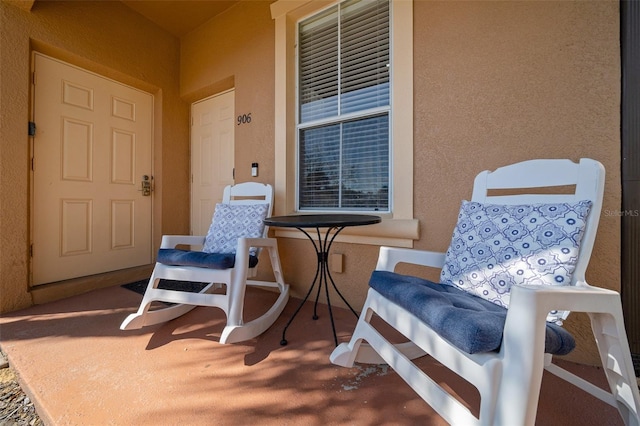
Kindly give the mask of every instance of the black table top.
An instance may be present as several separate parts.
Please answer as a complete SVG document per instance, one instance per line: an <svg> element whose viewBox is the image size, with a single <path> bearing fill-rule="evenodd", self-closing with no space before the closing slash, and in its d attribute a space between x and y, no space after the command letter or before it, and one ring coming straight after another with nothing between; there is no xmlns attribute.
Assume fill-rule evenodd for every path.
<svg viewBox="0 0 640 426"><path fill-rule="evenodd" d="M360 214L310 214L308 215L297 215L273 216L265 219L264 222L267 226L282 227L305 228L317 228L336 227L357 226L374 224L381 222L380 216Z"/></svg>

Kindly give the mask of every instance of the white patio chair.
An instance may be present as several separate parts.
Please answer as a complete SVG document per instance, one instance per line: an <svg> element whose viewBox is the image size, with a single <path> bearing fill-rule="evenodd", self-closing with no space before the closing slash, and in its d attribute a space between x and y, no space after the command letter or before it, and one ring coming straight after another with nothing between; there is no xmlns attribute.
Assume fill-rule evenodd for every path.
<svg viewBox="0 0 640 426"><path fill-rule="evenodd" d="M273 200L273 188L269 185L249 182L225 187L222 203L218 204L207 236L163 236L156 264L138 311L128 316L120 326L122 330L138 329L144 326L166 322L187 313L198 305L221 308L227 316L227 322L220 338L220 343L233 343L247 340L258 336L271 326L281 313L288 301L289 287L283 280L276 239L266 237L268 231L262 220L271 215ZM243 310L246 286L255 286L276 289L280 294L267 312L248 322L243 322ZM276 282L247 280L256 276L258 257L263 247L268 253ZM208 283L199 293L157 288L161 279L180 281ZM176 305L153 310L149 309L153 301L170 302ZM177 246L202 247L202 251L186 250ZM224 294L211 292L222 287L226 286Z"/></svg>
<svg viewBox="0 0 640 426"><path fill-rule="evenodd" d="M601 210L605 171L600 162L584 158L578 163L555 159L527 161L481 173L476 177L472 197L472 203L463 203L451 245L446 254L388 247L381 248L376 269L372 275L368 295L352 337L333 351L330 358L334 364L351 367L354 362L387 363L436 411L449 423L463 425L534 425L543 369L566 380L618 409L625 423L639 425L640 400L623 320L620 296L617 292L588 285L585 279L585 271L592 251ZM589 317L610 390L606 391L552 363L553 355L567 354L576 345L573 337L558 325L570 310L586 312ZM478 417L411 361L426 353L476 387L481 399ZM442 269L440 284L394 273L396 265L403 262ZM494 227L517 232L515 222L508 224L519 214L530 225L532 220L547 224L544 233L524 231L522 237L529 240L518 240L519 234L494 234ZM401 344L391 344L370 322L374 315L379 316L410 340ZM486 246L474 246L477 242L504 248L513 243L504 236L511 235L518 253L506 251L494 258L487 257ZM566 186L561 194L540 194L525 188L544 188ZM553 226L558 226L574 236L556 244L545 238L563 234ZM556 202L569 211L560 215L556 204L554 216L541 211ZM586 212L584 231L577 256L580 222ZM474 292L488 299L508 305L508 309L476 296ZM575 185L574 193L566 194L567 185ZM499 267L505 267L505 275L495 274ZM591 201L590 213L582 200ZM486 285L497 275L496 285ZM553 285L541 285L550 278ZM530 207L537 213L526 213ZM538 236L542 242L535 247Z"/></svg>

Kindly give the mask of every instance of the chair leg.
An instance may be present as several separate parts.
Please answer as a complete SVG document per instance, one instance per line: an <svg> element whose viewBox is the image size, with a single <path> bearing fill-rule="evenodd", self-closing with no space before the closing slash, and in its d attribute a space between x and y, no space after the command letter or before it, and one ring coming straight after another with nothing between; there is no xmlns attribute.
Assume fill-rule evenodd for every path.
<svg viewBox="0 0 640 426"><path fill-rule="evenodd" d="M160 278L176 280L188 280L193 274L167 267L162 264L157 264L151 277L139 308L136 313L129 315L120 326L120 330L127 330L138 329L144 326L158 324L172 320L188 312L198 306L208 306L221 308L228 318L220 339L220 344L234 343L251 339L263 333L277 320L287 303L289 295L289 286L283 282L277 247L272 246L267 248L277 282L270 282L247 280L248 260L248 247L244 250L239 250L236 259L239 265L246 265L245 269L239 268L223 279L227 286L226 294L208 294L220 286L217 282L211 283L198 293L193 293L161 289L157 289ZM276 288L279 292L279 297L266 313L255 319L246 323L243 320L246 285ZM170 301L177 304L166 308L150 310L151 303L155 301ZM203 282L217 279L211 276L200 274L197 279Z"/></svg>
<svg viewBox="0 0 640 426"><path fill-rule="evenodd" d="M142 328L145 324L145 317L150 308L151 304L153 301L151 295L157 287L161 278L156 277L156 267L154 270L149 280L140 305L136 313L128 315L120 326L120 330L130 330Z"/></svg>
<svg viewBox="0 0 640 426"><path fill-rule="evenodd" d="M375 331L370 323L373 312L369 306L369 297L364 305L360 316L349 343L342 343L336 347L330 356L330 362L337 365L349 368L353 367L356 360L360 361L358 356L365 337ZM368 363L382 364L386 362L374 349L369 354Z"/></svg>
<svg viewBox="0 0 640 426"><path fill-rule="evenodd" d="M123 322L120 327L121 330L130 330L139 329L145 326L153 325L163 323L179 317L187 313L195 308L196 305L178 304L169 307L151 311L147 310L143 312L137 312L134 314L130 314Z"/></svg>
<svg viewBox="0 0 640 426"><path fill-rule="evenodd" d="M384 364L386 362L367 340L366 336L377 333L373 325L370 324L373 314L377 309L376 297L370 294L368 295L351 338L349 342L338 345L332 353L329 360L334 364L346 367L352 367L354 362L366 364ZM414 343L410 341L400 343L394 343L394 348L411 360L425 356L427 353Z"/></svg>
<svg viewBox="0 0 640 426"><path fill-rule="evenodd" d="M621 309L617 309L614 314L589 313L593 331L603 365L603 369L616 405L626 425L640 425L640 397L622 316Z"/></svg>
<svg viewBox="0 0 640 426"><path fill-rule="evenodd" d="M240 325L228 324L225 326L220 339L220 343L225 344L235 343L245 341L256 337L265 331L277 320L287 303L289 296L289 285L278 285L277 283L250 281L248 285L257 285L265 287L275 287L279 289L280 293L278 298L266 313L253 320Z"/></svg>
<svg viewBox="0 0 640 426"><path fill-rule="evenodd" d="M592 328L600 356L604 372L609 385L608 391L562 368L548 360L545 370L570 383L606 403L618 409L623 420L626 425L640 425L640 400L637 383L634 371L623 321L621 310L616 313L588 313L591 320Z"/></svg>
<svg viewBox="0 0 640 426"><path fill-rule="evenodd" d="M241 268L236 268L233 272L230 279L231 283L227 288L228 305L227 312L227 327L241 326L243 323L243 316L244 302L246 290L247 267L243 269L244 273L239 272ZM236 262L242 261L238 253Z"/></svg>
<svg viewBox="0 0 640 426"><path fill-rule="evenodd" d="M268 329L278 318L286 305L289 295L289 286L284 283L282 276L277 247L273 246L267 248L276 282L267 282L263 281L247 280L247 273L234 274L232 278L233 283L228 290L229 294L229 305L227 323L222 333L220 340L222 344L234 343L248 340L258 336ZM259 317L249 322L244 323L243 318L243 312L246 289L247 285L256 286L277 288L280 293L278 298L268 311ZM235 261L240 262L245 261L243 257L239 256Z"/></svg>
<svg viewBox="0 0 640 426"><path fill-rule="evenodd" d="M421 333L413 325L403 310L392 313L384 309L389 303L380 295L370 289L359 319L351 339L348 343L341 343L331 354L330 361L334 364L346 367L351 367L363 357L369 358L367 362L375 359L369 354L375 352L381 363L386 363L428 404L450 424L476 425L480 423L467 408L410 360L426 353L414 345L416 349L408 350L396 344L389 342L370 322L374 312L395 327L400 324L408 324L416 334ZM486 381L484 376L481 381ZM496 369L490 368L492 372Z"/></svg>
<svg viewBox="0 0 640 426"><path fill-rule="evenodd" d="M120 325L120 330L130 330L139 329L145 326L166 322L179 317L194 309L197 306L186 304L178 304L168 307L151 311L149 310L153 302L158 300L158 293L164 291L157 288L161 277L157 275L158 266L157 264L150 278L142 300L137 312L128 316ZM202 289L201 293L205 293L210 290L212 284Z"/></svg>

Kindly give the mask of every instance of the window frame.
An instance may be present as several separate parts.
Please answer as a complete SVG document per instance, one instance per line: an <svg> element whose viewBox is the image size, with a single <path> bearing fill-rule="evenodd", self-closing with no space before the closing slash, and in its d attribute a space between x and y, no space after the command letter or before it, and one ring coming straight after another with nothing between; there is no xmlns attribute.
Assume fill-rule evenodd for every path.
<svg viewBox="0 0 640 426"><path fill-rule="evenodd" d="M390 178L390 213L379 214L383 219L382 223L372 226L347 228L338 237L337 241L379 245L383 244L404 247L413 247L413 241L419 239L419 221L413 217L413 18L413 0L391 0L391 53L392 57L390 125L390 167L392 171ZM271 14L275 22L275 143L275 196L274 215L305 214L296 210L297 142L297 64L296 47L298 22L339 2L335 0L280 0L271 4ZM305 238L297 230L276 230L277 237ZM402 50L393 47L402 45Z"/></svg>
<svg viewBox="0 0 640 426"><path fill-rule="evenodd" d="M296 168L295 211L304 214L323 212L324 213L355 213L388 214L393 211L391 182L392 182L391 152L392 148L391 127L391 72L389 72L389 105L372 107L366 109L343 113L340 106L341 90L340 80L336 81L338 94L336 99L338 111L336 115L310 119L303 122L301 92L301 72L300 65L301 61L300 54L300 25L304 22L337 7L336 12L337 19L341 19L341 4L347 0L340 0L297 21L296 26L296 156ZM387 136L388 163L387 184L388 192L387 205L382 211L374 208L354 208L350 209L345 207L327 208L315 206L304 207L301 205L302 171L301 133L305 131L339 124L341 130L344 124L351 122L373 118L384 115L389 124L389 129ZM389 7L389 62L392 66L391 32L393 1L387 0ZM340 48L334 53L338 56L339 70L343 70L344 64L340 58ZM342 38L345 36L340 29L337 39L338 44L342 44ZM338 195L338 204L350 201ZM340 156L345 153L341 148ZM344 171L340 168L340 174ZM337 28L341 28L340 23Z"/></svg>

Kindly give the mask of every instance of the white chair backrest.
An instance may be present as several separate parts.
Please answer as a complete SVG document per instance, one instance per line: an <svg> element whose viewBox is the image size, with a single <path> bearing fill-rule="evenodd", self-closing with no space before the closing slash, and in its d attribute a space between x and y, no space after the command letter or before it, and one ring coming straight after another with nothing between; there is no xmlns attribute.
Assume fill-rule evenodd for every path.
<svg viewBox="0 0 640 426"><path fill-rule="evenodd" d="M272 185L254 182L246 182L233 185L229 185L225 187L223 194L222 203L229 204L259 204L268 203L269 205L267 213L267 217L270 217L272 213L274 196ZM265 226L263 237L266 237L268 232L268 227Z"/></svg>
<svg viewBox="0 0 640 426"><path fill-rule="evenodd" d="M578 260L574 271L571 286L584 281L586 269L592 252L602 206L604 188L605 170L601 162L584 158L577 163L564 159L531 160L499 168L494 171L483 171L475 178L472 200L479 203L512 205L554 203L575 203L582 200L591 200L592 206L585 227L585 232L581 243ZM531 192L525 192L526 189L536 189Z"/></svg>

